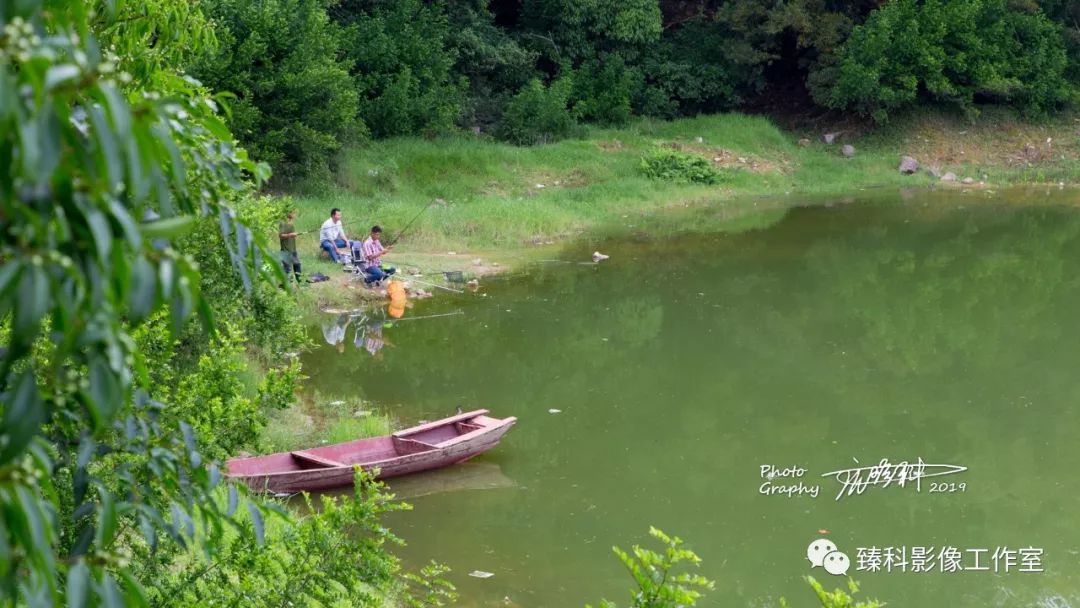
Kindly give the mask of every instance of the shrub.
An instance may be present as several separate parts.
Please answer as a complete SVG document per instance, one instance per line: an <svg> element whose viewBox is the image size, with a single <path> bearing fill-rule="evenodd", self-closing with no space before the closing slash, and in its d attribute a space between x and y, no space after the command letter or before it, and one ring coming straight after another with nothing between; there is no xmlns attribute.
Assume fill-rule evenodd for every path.
<svg viewBox="0 0 1080 608"><path fill-rule="evenodd" d="M643 83L643 78L639 70L628 67L623 58L617 54L612 54L597 60L588 62L574 71L574 112L584 120L609 125L624 125L632 115L631 98Z"/></svg>
<svg viewBox="0 0 1080 608"><path fill-rule="evenodd" d="M841 589L837 589L831 592L826 591L822 585L812 577L808 576L805 579L814 592L823 608L883 608L886 604L875 599L867 600L859 600L854 597L859 591L859 585L851 578L847 578L848 592ZM785 599L781 597L780 602L781 608L788 608L788 604Z"/></svg>
<svg viewBox="0 0 1080 608"><path fill-rule="evenodd" d="M926 0L899 0L886 4L871 14L866 23L855 28L841 51L835 86L816 91L820 101L834 108L850 107L883 123L896 110L914 105L923 93L931 99L955 103L972 113L976 99L1010 102L1027 114L1040 115L1069 101L1072 94L1064 73L1068 63L1060 29L1040 12L1011 11L1004 0Z"/></svg>
<svg viewBox="0 0 1080 608"><path fill-rule="evenodd" d="M684 562L694 566L699 565L701 560L694 552L682 547L683 541L677 537L670 537L655 528L650 528L650 535L663 544L664 552L659 553L634 545L630 554L614 546L614 551L634 579L636 587L632 592L631 608L673 608L694 606L702 596L701 590L714 589L714 583L702 576L685 573L675 574L674 570ZM605 600L600 603L601 608L616 608L615 604Z"/></svg>
<svg viewBox="0 0 1080 608"><path fill-rule="evenodd" d="M534 79L511 100L502 117L497 131L500 138L519 145L533 145L553 142L570 136L575 133L577 125L576 119L568 108L569 92L572 82L570 78L564 76L546 88L538 79Z"/></svg>
<svg viewBox="0 0 1080 608"><path fill-rule="evenodd" d="M667 148L658 148L649 153L642 159L641 168L645 175L657 180L689 183L716 184L723 181L723 174L706 159L699 156L680 152Z"/></svg>
<svg viewBox="0 0 1080 608"><path fill-rule="evenodd" d="M198 553L191 555L183 566L148 574L159 577L160 584L151 597L152 605L167 607L210 606L300 606L311 608L391 605L385 598L394 597L393 605L411 608L443 606L456 598L455 588L440 577L448 569L434 564L422 569L419 575L404 572L398 559L387 549L403 543L382 524L383 514L411 508L407 504L394 501L371 475L357 470L353 495L337 497L323 495L316 504L306 493L299 502L306 516L247 519L245 527L261 529L266 542L258 543L250 535L230 535L222 550L211 560Z"/></svg>

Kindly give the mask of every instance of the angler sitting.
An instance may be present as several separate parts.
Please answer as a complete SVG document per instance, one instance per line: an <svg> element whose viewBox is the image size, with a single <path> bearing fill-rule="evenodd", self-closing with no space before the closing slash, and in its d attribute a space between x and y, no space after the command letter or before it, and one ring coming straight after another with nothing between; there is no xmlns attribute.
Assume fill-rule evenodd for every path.
<svg viewBox="0 0 1080 608"><path fill-rule="evenodd" d="M350 242L345 235L341 222L341 211L337 208L332 208L330 218L323 223L320 229L320 245L322 249L327 252L332 260L337 263L344 263L347 253L341 250L350 248Z"/></svg>
<svg viewBox="0 0 1080 608"><path fill-rule="evenodd" d="M395 267L383 268L381 264L381 257L394 246L384 247L380 241L382 230L380 226L374 225L371 230L369 238L364 241L361 248L363 258L360 262L366 285L381 281L396 272Z"/></svg>

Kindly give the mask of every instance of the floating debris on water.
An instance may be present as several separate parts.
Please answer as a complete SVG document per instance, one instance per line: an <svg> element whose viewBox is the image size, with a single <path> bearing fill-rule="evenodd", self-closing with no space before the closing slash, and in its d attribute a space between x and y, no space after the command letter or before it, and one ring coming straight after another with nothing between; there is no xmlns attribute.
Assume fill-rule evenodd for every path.
<svg viewBox="0 0 1080 608"><path fill-rule="evenodd" d="M556 414L561 413L561 410L559 409L552 408L547 411L552 414Z"/></svg>
<svg viewBox="0 0 1080 608"><path fill-rule="evenodd" d="M592 257L594 262L599 262L604 260L609 259L610 256L601 253L597 251L594 252Z"/></svg>
<svg viewBox="0 0 1080 608"><path fill-rule="evenodd" d="M494 574L490 572L475 570L471 572L470 571L469 576L477 578L484 579L494 576Z"/></svg>

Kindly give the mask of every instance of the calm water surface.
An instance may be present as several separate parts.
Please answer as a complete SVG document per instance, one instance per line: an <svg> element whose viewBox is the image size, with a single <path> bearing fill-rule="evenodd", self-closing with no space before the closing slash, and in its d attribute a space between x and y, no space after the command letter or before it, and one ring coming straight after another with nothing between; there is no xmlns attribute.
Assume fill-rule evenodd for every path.
<svg viewBox="0 0 1080 608"><path fill-rule="evenodd" d="M540 263L523 274L487 281L478 294L440 294L405 313L414 317L462 310L464 314L382 327L383 343L355 343L351 326L344 355L311 333L322 344L304 357L310 386L326 397L362 397L392 413L402 426L475 407L520 418L516 427L479 465L405 483L414 511L393 516L388 523L409 543L400 553L411 566L433 559L449 564L466 606L580 607L601 597L626 605L630 580L610 549L649 541L649 525L686 539L703 560L700 572L717 583L700 606L776 606L783 595L793 607L818 605L801 577L810 574L839 587L843 579L809 567L806 546L821 535L838 545L852 560L851 573L869 595L899 606L1080 606L1080 212L1068 205L1030 204L1050 197L975 202L987 195L920 195L860 203L765 211L729 221L706 209L691 219L634 219L623 235L591 240L564 254L568 263ZM965 473L922 482L922 487L870 487L863 494L835 500L841 485L821 473L870 464L920 459L969 467ZM973 565L971 549L987 549L979 563L990 571L856 572L857 548L954 547ZM997 547L1043 549L1041 573L994 571L991 555ZM762 465L806 469L801 479L774 479L773 485L821 486L817 496L762 495ZM595 248L612 257L599 265L580 265ZM930 481L950 482L949 491L930 493ZM666 229L665 225L695 225L693 233ZM488 579L469 578L474 569L495 573Z"/></svg>

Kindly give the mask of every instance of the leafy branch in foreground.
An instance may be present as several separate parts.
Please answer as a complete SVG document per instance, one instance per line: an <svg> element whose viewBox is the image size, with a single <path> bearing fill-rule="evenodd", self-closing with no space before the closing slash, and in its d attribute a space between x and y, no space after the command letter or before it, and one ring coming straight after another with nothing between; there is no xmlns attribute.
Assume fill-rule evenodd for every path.
<svg viewBox="0 0 1080 608"><path fill-rule="evenodd" d="M626 567L635 581L637 588L632 594L631 608L676 608L695 605L702 596L701 590L710 590L714 588L714 583L701 575L672 572L685 561L697 567L701 560L692 550L682 548L683 541L677 537L670 537L658 529L650 527L650 535L664 544L664 551L660 553L634 545L629 553L613 546L615 553ZM617 608L614 603L604 600L600 604L601 608Z"/></svg>
<svg viewBox="0 0 1080 608"><path fill-rule="evenodd" d="M822 585L811 576L806 576L805 580L814 591L821 604L822 608L883 608L886 604L875 599L867 600L858 600L853 597L859 592L858 583L853 579L847 578L848 592L838 588L832 592L826 591ZM781 597L780 602L781 608L788 608L788 604L785 599Z"/></svg>
<svg viewBox="0 0 1080 608"><path fill-rule="evenodd" d="M212 312L200 293L198 266L171 245L200 215L217 221L235 267L248 287L278 271L276 264L262 264L263 243L240 223L227 203L250 193L249 179L266 180L270 169L246 158L216 114L217 107L198 83L151 61L120 63L96 42L100 32L114 49L122 39L139 36L159 54L171 45L198 44L163 23L184 11L152 13L120 25L119 3L75 0L28 0L0 7L0 295L0 468L0 599L4 604L39 606L146 605L146 593L131 571L131 549L144 545L154 550L162 540L214 554L227 525L239 526L234 515L243 509L261 523L263 506L245 499L231 486L226 502L212 499L223 478L219 469L202 461L194 432L185 423L160 423L167 406L156 399L131 332L158 313L167 313L174 336L197 316L212 333ZM122 71L124 66L144 66L146 73ZM178 0L162 0L158 4L187 4ZM174 38L156 37L171 30Z"/></svg>

